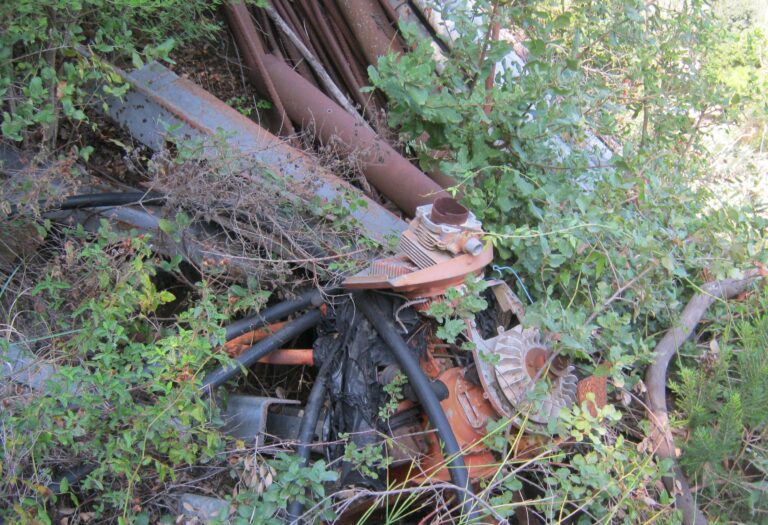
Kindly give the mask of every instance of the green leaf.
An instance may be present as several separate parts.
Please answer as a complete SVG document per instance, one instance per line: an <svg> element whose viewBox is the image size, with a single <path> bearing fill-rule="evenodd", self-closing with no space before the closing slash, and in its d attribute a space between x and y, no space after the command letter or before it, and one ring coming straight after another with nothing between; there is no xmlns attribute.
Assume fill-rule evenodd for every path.
<svg viewBox="0 0 768 525"><path fill-rule="evenodd" d="M135 69L139 69L143 67L144 63L140 56L137 52L133 52L131 56L131 58L132 64Z"/></svg>
<svg viewBox="0 0 768 525"><path fill-rule="evenodd" d="M171 235L177 233L177 228L175 222L162 218L158 220L158 226L162 232Z"/></svg>

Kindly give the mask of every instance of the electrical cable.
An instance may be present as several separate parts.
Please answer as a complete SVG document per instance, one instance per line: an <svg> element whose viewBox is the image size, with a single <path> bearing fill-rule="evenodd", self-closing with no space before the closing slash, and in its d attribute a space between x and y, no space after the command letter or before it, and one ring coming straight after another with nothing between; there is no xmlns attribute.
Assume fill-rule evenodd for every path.
<svg viewBox="0 0 768 525"><path fill-rule="evenodd" d="M502 274L502 270L506 270L512 273L520 285L528 299L531 304L535 303L523 281L516 271L511 267L507 266L503 266L493 265L492 268L493 271L498 273L501 278Z"/></svg>
<svg viewBox="0 0 768 525"><path fill-rule="evenodd" d="M144 204L151 204L156 205L165 203L166 199L164 195L152 192L140 191L132 192L112 192L74 195L66 197L60 202L49 205L50 199L41 199L37 202L39 206L44 212L70 210L88 208L124 206ZM11 206L10 216L17 215L19 211L16 205Z"/></svg>
<svg viewBox="0 0 768 525"><path fill-rule="evenodd" d="M353 295L355 304L369 321L392 352L400 367L406 375L432 426L436 429L442 443L444 457L449 458L448 467L452 482L458 487L457 494L462 506L463 515L470 521L477 517L471 497L472 493L468 472L462 453L452 429L438 398L431 387L430 382L421 369L410 348L399 334L393 322L374 302L371 294L367 292L358 292Z"/></svg>
<svg viewBox="0 0 768 525"><path fill-rule="evenodd" d="M311 451L314 434L327 389L328 379L335 360L335 353L326 356L326 361L322 365L315 380L305 407L298 434L296 453L301 460L300 466L305 467L308 463ZM303 511L303 505L299 499L294 499L288 504L286 522L292 525L303 525L302 521L299 519Z"/></svg>

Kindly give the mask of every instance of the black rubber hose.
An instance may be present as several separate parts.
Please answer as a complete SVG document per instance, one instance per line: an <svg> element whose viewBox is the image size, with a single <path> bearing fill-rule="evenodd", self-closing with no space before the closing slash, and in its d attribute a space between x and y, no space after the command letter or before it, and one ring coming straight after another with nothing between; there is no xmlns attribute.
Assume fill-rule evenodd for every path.
<svg viewBox="0 0 768 525"><path fill-rule="evenodd" d="M75 195L66 197L60 202L51 205L48 199L42 199L38 201L39 207L44 211L72 210L77 209L101 207L122 206L142 204L151 204L156 205L165 203L166 199L164 195L152 192L138 191L131 192L113 192L86 194ZM17 205L12 205L10 215L13 216L18 213Z"/></svg>
<svg viewBox="0 0 768 525"><path fill-rule="evenodd" d="M206 375L200 388L204 395L210 394L212 390L222 385L227 381L237 376L241 371L242 367L248 368L263 357L278 349L290 340L316 325L322 320L322 313L318 310L313 310L289 323L284 327L251 347L238 356L231 365L220 367Z"/></svg>
<svg viewBox="0 0 768 525"><path fill-rule="evenodd" d="M318 307L323 304L324 300L324 292L315 289L305 293L298 298L293 300L287 300L270 307L265 310L254 315L234 322L226 327L225 339L228 341L251 331L280 320L298 311L306 309L310 307Z"/></svg>
<svg viewBox="0 0 768 525"><path fill-rule="evenodd" d="M312 387L308 400L304 409L304 414L301 422L297 439L297 454L301 460L300 466L304 467L308 464L310 456L314 434L319 416L325 397L329 376L335 361L334 355L328 355L320 369ZM299 519L303 511L303 506L300 500L296 499L290 502L287 509L287 523L298 525L303 524Z"/></svg>
<svg viewBox="0 0 768 525"><path fill-rule="evenodd" d="M157 193L136 191L138 192L114 192L76 195L65 197L61 203L50 207L46 207L47 201L42 201L41 206L49 210L64 210L99 207L118 206L141 204L163 204L166 200L165 196Z"/></svg>
<svg viewBox="0 0 768 525"><path fill-rule="evenodd" d="M371 295L365 292L354 293L354 303L373 326L392 352L400 367L407 377L422 406L431 424L435 428L442 443L443 452L446 458L451 458L448 464L451 480L458 488L457 493L464 515L469 522L476 517L471 494L468 471L463 458L462 453L449 422L435 393L431 387L430 382L421 369L411 350L400 335L391 319L375 305Z"/></svg>

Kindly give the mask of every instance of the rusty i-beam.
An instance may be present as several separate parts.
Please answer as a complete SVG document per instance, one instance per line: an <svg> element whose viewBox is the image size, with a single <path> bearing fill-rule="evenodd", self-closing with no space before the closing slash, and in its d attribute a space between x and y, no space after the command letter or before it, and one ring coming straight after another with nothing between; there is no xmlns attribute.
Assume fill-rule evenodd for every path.
<svg viewBox="0 0 768 525"><path fill-rule="evenodd" d="M232 152L242 156L242 160L259 165L285 180L288 190L295 188L297 196L305 194L307 186L315 193L311 195L329 203L336 202L347 208L363 229L361 233L385 245L393 235L397 236L407 227L402 220L366 196L359 190L318 165L317 161L304 152L292 147L192 82L178 76L160 64L152 63L123 77L132 87L122 99L112 99L109 103L109 115L117 122L128 129L135 138L154 150L161 150L169 138L202 140L205 145L204 154L214 158L221 153L212 140L215 136L220 137ZM253 192L259 192L263 182L255 172ZM364 206L350 205L350 201L364 202Z"/></svg>

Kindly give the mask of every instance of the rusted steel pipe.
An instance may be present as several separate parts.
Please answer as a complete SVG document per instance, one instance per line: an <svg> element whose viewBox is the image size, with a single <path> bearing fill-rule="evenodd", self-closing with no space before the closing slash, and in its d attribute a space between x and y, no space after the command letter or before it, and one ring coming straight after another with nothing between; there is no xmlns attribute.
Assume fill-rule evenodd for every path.
<svg viewBox="0 0 768 525"><path fill-rule="evenodd" d="M315 0L300 0L300 4L307 13L307 17L321 36L321 40L342 77L348 90L354 99L360 106L370 122L374 120L376 109L373 105L370 95L363 94L361 90L363 83L359 82L352 69L349 58L345 55L338 41L344 38L334 34L318 4Z"/></svg>
<svg viewBox="0 0 768 525"><path fill-rule="evenodd" d="M266 12L262 9L255 9L255 15L263 32L266 34L266 39L273 54L279 58L292 64L295 69L306 79L310 81L313 85L318 86L317 80L308 64L299 51L289 40L280 38L280 32L273 24Z"/></svg>
<svg viewBox="0 0 768 525"><path fill-rule="evenodd" d="M275 32L269 19L262 9L258 9L252 14L256 17L259 31L266 36L267 49L269 49L271 53L281 59L285 58L280 46L275 37L274 32Z"/></svg>
<svg viewBox="0 0 768 525"><path fill-rule="evenodd" d="M355 61L364 71L368 64L357 42L354 37L350 28L343 16L339 12L334 0L323 0L325 11L330 17L331 23L336 29L338 34L342 35L344 41L354 56Z"/></svg>
<svg viewBox="0 0 768 525"><path fill-rule="evenodd" d="M324 53L324 51L318 44L320 39L315 35L311 34L306 26L302 24L301 20L295 11L296 8L292 2L284 2L280 0L272 0L273 12L278 14L288 27L300 41L300 42L309 52L312 57L323 65L332 82L338 86L340 83L339 78L335 71L327 66L328 60ZM311 70L311 62L302 51L297 43L291 40L290 36L278 25L278 29L282 34L282 40L288 45L293 45L300 58L301 63L307 64ZM265 12L270 16L270 8L265 8ZM320 79L322 86L322 79Z"/></svg>
<svg viewBox="0 0 768 525"><path fill-rule="evenodd" d="M247 7L241 1L224 4L225 13L238 45L243 50L248 49L243 54L251 82L258 86L259 91L266 93L272 103L272 115L276 119L275 128L281 136L290 136L294 134L294 129L277 92L267 73L261 58L265 53Z"/></svg>
<svg viewBox="0 0 768 525"><path fill-rule="evenodd" d="M246 334L226 343L224 347L228 355L233 358L237 357L255 344L283 328L287 325L287 322L276 323L267 328L263 328ZM259 359L258 362L264 364L305 366L313 366L314 361L312 349L281 349Z"/></svg>
<svg viewBox="0 0 768 525"><path fill-rule="evenodd" d="M393 29L397 29L398 25L399 17L398 13L395 10L386 0L379 0L379 4L388 17L390 24Z"/></svg>
<svg viewBox="0 0 768 525"><path fill-rule="evenodd" d="M390 24L386 14L377 1L365 0L340 0L337 5L348 22L370 64L377 65L379 57L385 55L390 51L397 54L404 52L397 41L396 33Z"/></svg>
<svg viewBox="0 0 768 525"><path fill-rule="evenodd" d="M441 187L392 148L371 130L361 125L348 113L277 58L267 55L262 58L268 72L279 92L290 117L303 128L312 130L321 142L334 144L341 147L347 154L358 154L363 166L363 171L368 181L410 216L414 215L417 206L430 203L437 198L450 196Z"/></svg>
<svg viewBox="0 0 768 525"><path fill-rule="evenodd" d="M300 366L314 366L313 349L280 349L282 350L277 350L266 356L258 360L259 363L277 365Z"/></svg>

